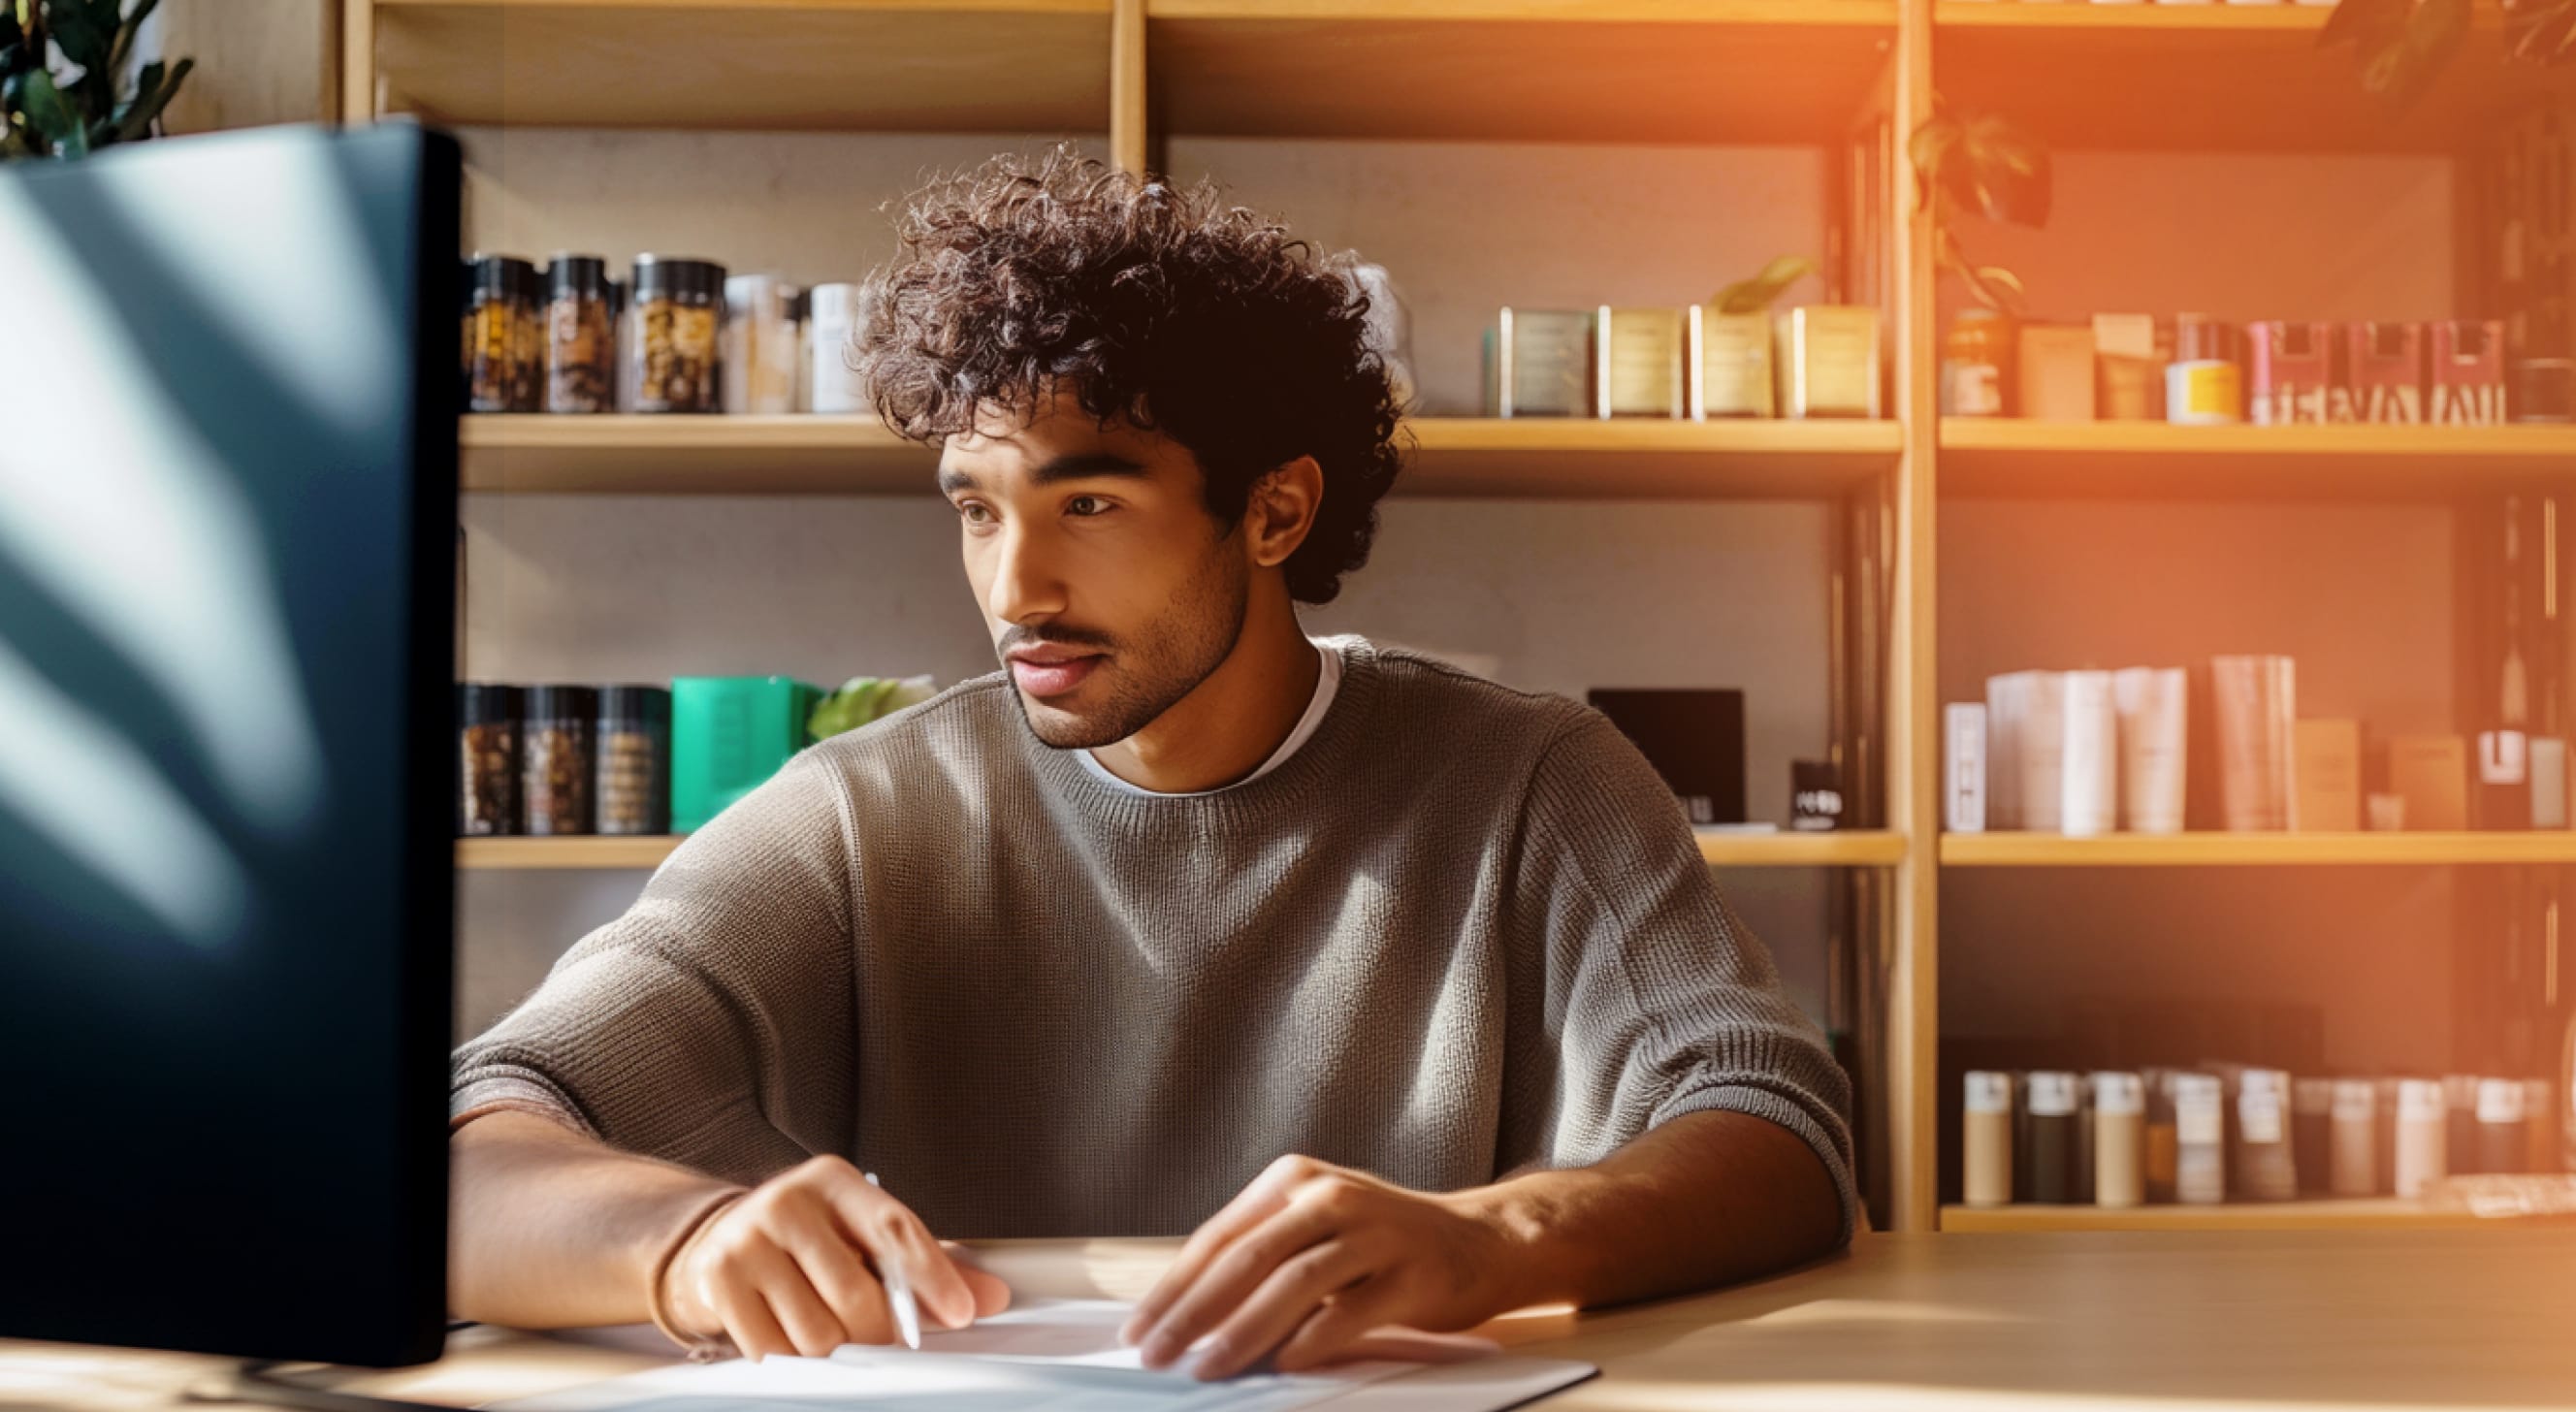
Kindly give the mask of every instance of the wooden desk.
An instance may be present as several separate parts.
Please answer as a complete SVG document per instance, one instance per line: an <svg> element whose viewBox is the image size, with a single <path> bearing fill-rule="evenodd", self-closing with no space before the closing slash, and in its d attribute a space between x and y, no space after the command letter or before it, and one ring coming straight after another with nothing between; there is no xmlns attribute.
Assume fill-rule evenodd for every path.
<svg viewBox="0 0 2576 1412"><path fill-rule="evenodd" d="M1529 1351L1599 1363L1605 1376L1542 1404L1549 1412L1757 1412L1761 1409L2045 1409L2114 1400L2123 1411L2215 1412L2262 1405L2347 1406L2390 1412L2419 1406L2554 1407L2576 1403L2576 1229L1869 1235L1848 1257L1741 1289L1588 1315L1530 1314L1499 1322L1488 1331ZM424 1368L351 1380L346 1388L462 1405L541 1391L646 1367L664 1358L648 1329L553 1337L476 1328L452 1337L448 1357ZM218 1365L208 1359L0 1341L0 1408L65 1407L81 1412L166 1407L173 1391ZM1168 1242L1011 1242L988 1247L988 1263L1022 1290L1135 1298L1176 1246Z"/></svg>

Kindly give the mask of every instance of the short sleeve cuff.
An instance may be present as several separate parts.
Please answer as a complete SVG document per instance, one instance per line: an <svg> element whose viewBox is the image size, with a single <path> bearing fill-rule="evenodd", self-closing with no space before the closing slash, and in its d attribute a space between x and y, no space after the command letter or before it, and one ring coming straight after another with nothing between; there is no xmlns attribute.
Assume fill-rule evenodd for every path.
<svg viewBox="0 0 2576 1412"><path fill-rule="evenodd" d="M1688 1113L1704 1111L1731 1111L1763 1119L1791 1132L1807 1143L1825 1167L1834 1184L1841 1216L1840 1231L1833 1245L1837 1250L1849 1244L1855 1233L1860 1202L1851 1167L1839 1141L1802 1106L1768 1089L1743 1085L1723 1085L1686 1091L1667 1099L1656 1111L1650 1129Z"/></svg>

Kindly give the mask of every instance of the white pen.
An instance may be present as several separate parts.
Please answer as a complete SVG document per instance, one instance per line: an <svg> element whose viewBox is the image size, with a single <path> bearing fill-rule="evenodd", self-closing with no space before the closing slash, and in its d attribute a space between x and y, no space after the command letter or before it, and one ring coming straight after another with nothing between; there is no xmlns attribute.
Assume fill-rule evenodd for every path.
<svg viewBox="0 0 2576 1412"><path fill-rule="evenodd" d="M916 1351L921 1347L918 1305L906 1279L890 1257L880 1256L878 1260L879 1271L899 1335L907 1348ZM864 1174L868 1183L882 1190L882 1184L872 1170Z"/></svg>

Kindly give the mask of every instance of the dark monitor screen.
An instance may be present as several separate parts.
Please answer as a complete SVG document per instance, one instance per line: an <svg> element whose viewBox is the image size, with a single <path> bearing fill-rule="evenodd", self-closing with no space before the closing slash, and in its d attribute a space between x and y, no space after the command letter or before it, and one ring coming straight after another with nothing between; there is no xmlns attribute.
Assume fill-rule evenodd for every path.
<svg viewBox="0 0 2576 1412"><path fill-rule="evenodd" d="M383 1366L435 1357L444 1318L444 1065L450 1019L452 695L459 161L452 139L396 124L341 136L298 127L151 142L73 162L0 166L0 1038L0 1335Z"/></svg>

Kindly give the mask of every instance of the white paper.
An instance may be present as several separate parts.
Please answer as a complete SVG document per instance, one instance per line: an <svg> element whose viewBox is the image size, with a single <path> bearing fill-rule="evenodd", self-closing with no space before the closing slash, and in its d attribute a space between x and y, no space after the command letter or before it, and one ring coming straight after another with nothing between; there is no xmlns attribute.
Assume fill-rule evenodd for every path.
<svg viewBox="0 0 2576 1412"><path fill-rule="evenodd" d="M823 1359L780 1357L670 1367L494 1405L495 1412L815 1412L841 1408L875 1412L1272 1412L1326 1403L1357 1409L1377 1404L1356 1396L1381 1384L1419 1374L1423 1386L1402 1404L1428 1412L1474 1412L1503 1407L1592 1375L1591 1366L1560 1360L1497 1358L1440 1368L1388 1361L1357 1363L1296 1374L1257 1373L1202 1383L1181 1366L1160 1371L1142 1369L1137 1349L1120 1345L1116 1332L1134 1306L1115 1301L1032 1299L962 1330L925 1330L922 1350L850 1345Z"/></svg>

